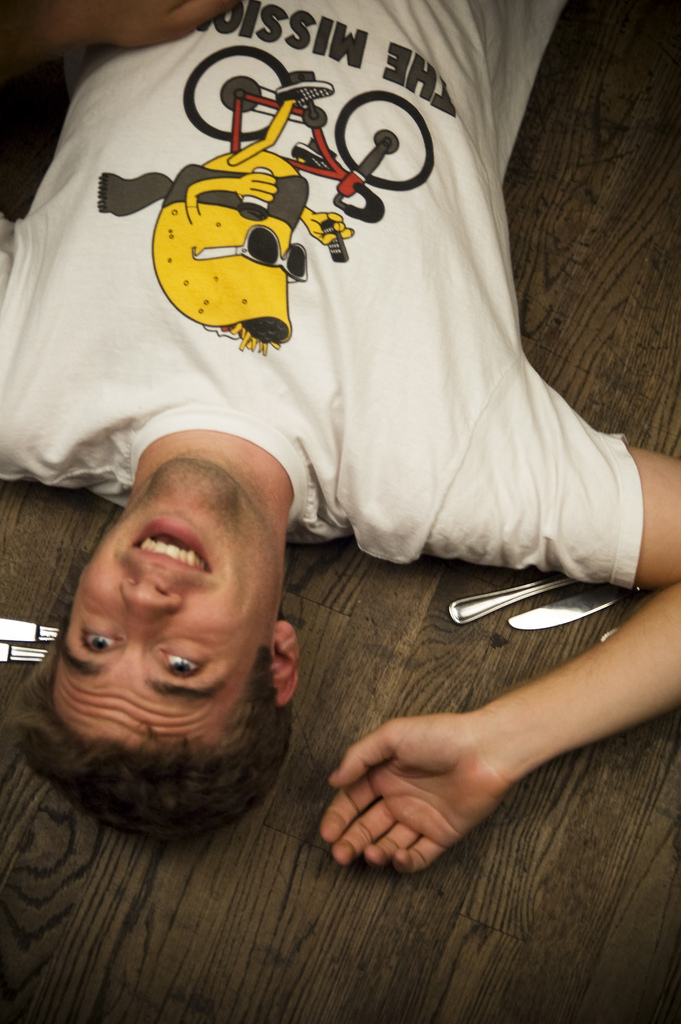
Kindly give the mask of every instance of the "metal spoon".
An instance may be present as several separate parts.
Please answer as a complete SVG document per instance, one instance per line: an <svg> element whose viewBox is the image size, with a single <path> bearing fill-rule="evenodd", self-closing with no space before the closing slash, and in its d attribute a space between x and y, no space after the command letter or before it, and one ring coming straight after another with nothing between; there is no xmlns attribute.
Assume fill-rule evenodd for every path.
<svg viewBox="0 0 681 1024"><path fill-rule="evenodd" d="M574 584L576 581L562 575L556 575L534 582L490 593L455 600L449 606L450 616L456 624L466 624L514 603L547 591Z"/></svg>

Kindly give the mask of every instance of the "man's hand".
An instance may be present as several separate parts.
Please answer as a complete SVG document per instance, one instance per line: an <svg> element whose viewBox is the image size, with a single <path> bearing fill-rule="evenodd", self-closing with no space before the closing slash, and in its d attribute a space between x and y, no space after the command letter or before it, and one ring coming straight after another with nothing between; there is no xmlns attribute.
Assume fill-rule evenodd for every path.
<svg viewBox="0 0 681 1024"><path fill-rule="evenodd" d="M238 0L41 0L45 16L49 18L51 32L57 36L68 35L67 45L83 45L93 43L109 43L127 47L134 47L167 41L184 36L201 24L235 6Z"/></svg>
<svg viewBox="0 0 681 1024"><path fill-rule="evenodd" d="M328 781L335 787L343 787L333 800L322 819L320 830L323 839L332 844L332 854L338 863L346 865L362 854L369 863L380 867L390 863L399 872L408 873L420 870L432 863L444 850L455 843L497 806L511 785L483 757L475 723L479 719L474 714L444 714L392 720L350 747L341 764Z"/></svg>
<svg viewBox="0 0 681 1024"><path fill-rule="evenodd" d="M203 23L235 6L239 0L0 0L0 20L3 30L0 40L0 82L29 68L46 58L57 56L74 47L103 43L134 47L169 41L187 34Z"/></svg>

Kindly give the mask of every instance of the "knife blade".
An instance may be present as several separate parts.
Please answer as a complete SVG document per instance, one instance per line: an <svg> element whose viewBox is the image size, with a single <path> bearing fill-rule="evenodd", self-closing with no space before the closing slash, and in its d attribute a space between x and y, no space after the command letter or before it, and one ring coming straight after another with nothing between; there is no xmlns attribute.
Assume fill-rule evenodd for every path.
<svg viewBox="0 0 681 1024"><path fill-rule="evenodd" d="M25 621L4 618L0 618L0 641L32 642L36 641L49 642L54 640L58 634L58 628L48 627Z"/></svg>
<svg viewBox="0 0 681 1024"><path fill-rule="evenodd" d="M514 629L529 630L548 628L576 620L608 607L632 593L629 589L608 584L602 584L591 589L515 616L507 620Z"/></svg>

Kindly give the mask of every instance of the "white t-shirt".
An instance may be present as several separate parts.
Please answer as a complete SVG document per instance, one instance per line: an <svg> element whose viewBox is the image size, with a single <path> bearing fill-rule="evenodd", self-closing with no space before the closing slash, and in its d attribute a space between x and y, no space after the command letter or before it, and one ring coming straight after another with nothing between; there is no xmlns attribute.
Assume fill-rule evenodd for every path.
<svg viewBox="0 0 681 1024"><path fill-rule="evenodd" d="M532 81L563 0L435 0L419 5L407 0L310 0L302 5L283 3L241 5L182 41L138 51L100 50L88 55L54 161L27 216L10 236L2 225L0 275L12 263L0 316L0 476L69 487L84 486L121 504L127 499L140 453L157 437L184 429L224 430L254 441L278 458L292 479L291 540L322 540L354 532L361 549L401 563L427 552L486 563L559 568L575 577L633 583L643 522L640 482L623 440L592 431L531 369L521 350L501 181ZM338 260L315 234L330 236L324 222L336 215L355 231Z"/></svg>

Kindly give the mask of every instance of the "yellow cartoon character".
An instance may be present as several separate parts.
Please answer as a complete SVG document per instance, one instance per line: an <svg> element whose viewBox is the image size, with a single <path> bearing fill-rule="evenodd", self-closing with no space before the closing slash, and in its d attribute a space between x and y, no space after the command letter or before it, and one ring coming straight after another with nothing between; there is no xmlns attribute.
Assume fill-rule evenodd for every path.
<svg viewBox="0 0 681 1024"><path fill-rule="evenodd" d="M307 279L307 254L302 244L292 242L292 232L300 220L312 236L327 247L353 234L336 212L315 213L307 207L308 185L295 168L270 150L281 134L295 104L295 98L284 99L263 138L237 152L218 157L205 165L187 165L173 182L165 175L152 173L130 180L108 173L100 176L99 211L125 216L163 198L163 205L154 230L153 259L158 281L171 303L188 318L224 335L240 339L240 349L258 350L266 355L269 344L277 349L292 336L288 307L288 285Z"/></svg>

